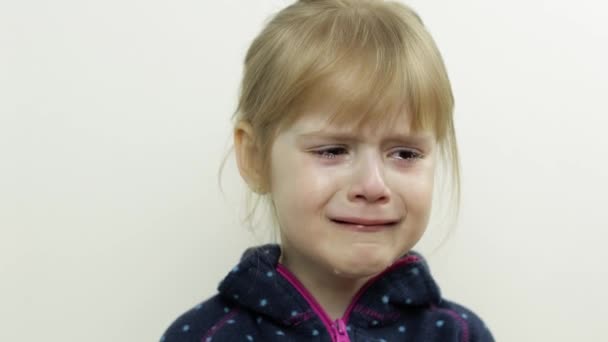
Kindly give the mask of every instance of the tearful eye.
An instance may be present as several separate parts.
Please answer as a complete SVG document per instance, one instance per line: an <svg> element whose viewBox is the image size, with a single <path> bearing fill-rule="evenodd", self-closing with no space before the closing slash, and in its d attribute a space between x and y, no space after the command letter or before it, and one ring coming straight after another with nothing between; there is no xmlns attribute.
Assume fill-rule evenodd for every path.
<svg viewBox="0 0 608 342"><path fill-rule="evenodd" d="M409 150L399 150L395 152L399 157L399 159L408 160L420 159L424 156L423 155L415 151Z"/></svg>
<svg viewBox="0 0 608 342"><path fill-rule="evenodd" d="M333 147L329 148L312 151L314 154L319 156L322 158L332 159L337 157L338 156L346 153L346 149L342 147Z"/></svg>

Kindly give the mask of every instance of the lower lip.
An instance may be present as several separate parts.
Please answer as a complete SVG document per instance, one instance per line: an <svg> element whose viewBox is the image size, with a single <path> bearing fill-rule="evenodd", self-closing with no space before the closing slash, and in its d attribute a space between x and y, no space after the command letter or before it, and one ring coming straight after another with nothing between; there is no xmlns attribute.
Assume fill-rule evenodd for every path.
<svg viewBox="0 0 608 342"><path fill-rule="evenodd" d="M333 223L339 226L339 227L354 231L361 232L376 232L388 229L394 226L394 224L376 225L361 225L357 224L343 223L334 221L330 221Z"/></svg>

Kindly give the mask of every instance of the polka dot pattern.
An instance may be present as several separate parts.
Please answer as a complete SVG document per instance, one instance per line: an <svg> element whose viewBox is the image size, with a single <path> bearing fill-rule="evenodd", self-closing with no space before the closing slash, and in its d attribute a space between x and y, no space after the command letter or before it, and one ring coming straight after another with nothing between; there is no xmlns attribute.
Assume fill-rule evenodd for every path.
<svg viewBox="0 0 608 342"><path fill-rule="evenodd" d="M289 278L289 274L276 267L280 251L271 244L261 248L257 248L229 271L227 276L218 288L221 294L195 306L173 324L160 338L159 342L180 342L193 341L204 342L223 341L299 341L303 338L312 341L329 341L336 332L327 328L305 295ZM475 336L477 342L495 342L483 323L472 311L440 297L440 293L420 255L409 255L399 266L389 268L390 276L380 276L357 297L357 302L351 305L348 320L334 322L336 326L344 327L352 342L361 341L392 342L422 340L426 342L469 341L471 336ZM432 337L421 336L422 331Z"/></svg>

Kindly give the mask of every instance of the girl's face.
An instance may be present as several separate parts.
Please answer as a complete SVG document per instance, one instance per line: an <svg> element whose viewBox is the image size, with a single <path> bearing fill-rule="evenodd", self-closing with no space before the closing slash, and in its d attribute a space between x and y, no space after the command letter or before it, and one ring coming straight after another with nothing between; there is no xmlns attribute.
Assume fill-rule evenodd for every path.
<svg viewBox="0 0 608 342"><path fill-rule="evenodd" d="M431 207L435 165L435 139L431 131L414 134L410 131L408 117L404 114L394 125L356 132L342 126L328 125L325 118L327 114L318 109L307 112L289 128L278 134L271 151L271 193L280 225L283 248L290 261L311 266L349 278L359 278L377 274L414 246L422 235L427 225Z"/></svg>

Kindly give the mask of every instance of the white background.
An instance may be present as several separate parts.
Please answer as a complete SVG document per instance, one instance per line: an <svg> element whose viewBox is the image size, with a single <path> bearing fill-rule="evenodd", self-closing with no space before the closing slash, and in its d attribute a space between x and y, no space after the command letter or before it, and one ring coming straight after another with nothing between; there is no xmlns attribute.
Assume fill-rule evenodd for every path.
<svg viewBox="0 0 608 342"><path fill-rule="evenodd" d="M0 1L0 341L155 341L178 315L214 293L218 283L237 260L246 246L256 243L238 219L243 213L240 180L231 160L224 174L225 196L218 189L217 169L231 142L229 117L235 108L245 51L269 15L291 2L274 0L190 1L129 0L89 1ZM607 6L598 0L558 1L417 0L408 2L420 13L444 55L456 97L456 121L462 156L464 194L460 224L445 246L427 257L445 296L470 307L484 319L499 341L598 341L605 338L608 313L608 254L607 165L608 31Z"/></svg>

